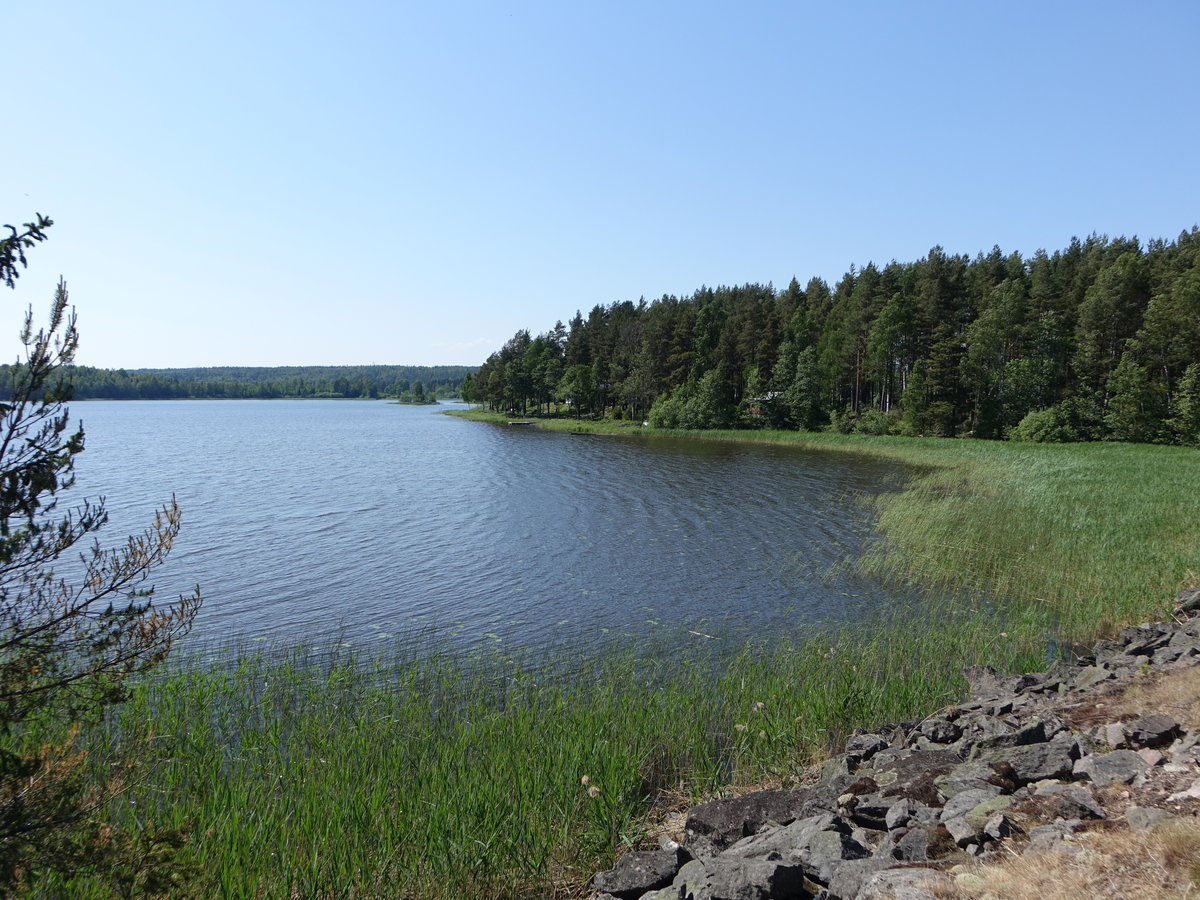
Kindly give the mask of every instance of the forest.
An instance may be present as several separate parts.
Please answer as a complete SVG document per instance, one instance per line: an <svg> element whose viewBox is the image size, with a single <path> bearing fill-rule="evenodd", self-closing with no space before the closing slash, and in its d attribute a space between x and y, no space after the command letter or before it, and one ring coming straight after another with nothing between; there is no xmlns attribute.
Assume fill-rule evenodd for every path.
<svg viewBox="0 0 1200 900"><path fill-rule="evenodd" d="M822 278L792 279L786 290L760 284L698 288L691 296L601 304L535 337L521 329L463 383L463 398L506 412L639 419L658 427L697 429L751 427L1064 442L1092 440L1200 444L1200 230L1195 226L1172 241L1092 235L1051 253L1039 249L1030 259L994 247L988 254L952 255L939 246L917 261L850 268L832 287Z"/></svg>
<svg viewBox="0 0 1200 900"><path fill-rule="evenodd" d="M70 367L64 375L72 385L74 399L295 398L378 398L383 397L410 398L415 391L423 398L444 399L458 396L465 376L475 369L464 366L433 366L366 365L358 366L250 367L215 367L160 369L103 369L80 366Z"/></svg>

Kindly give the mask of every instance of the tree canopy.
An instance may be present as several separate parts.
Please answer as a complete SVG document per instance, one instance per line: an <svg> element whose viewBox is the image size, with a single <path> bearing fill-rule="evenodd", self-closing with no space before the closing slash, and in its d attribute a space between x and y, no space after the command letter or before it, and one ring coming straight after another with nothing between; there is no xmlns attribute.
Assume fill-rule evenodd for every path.
<svg viewBox="0 0 1200 900"><path fill-rule="evenodd" d="M1195 390L1200 366L1200 229L1194 227L1170 241L1092 235L1051 253L1039 251L1029 258L995 248L972 258L934 247L919 261L852 267L832 287L817 277L782 289L760 284L698 288L691 296L598 305L536 336L523 329L488 357L468 387L473 401L524 414L566 409L577 415L645 418L655 425L697 428L728 427L832 428L865 432L1051 440L1111 440L1197 443Z"/></svg>

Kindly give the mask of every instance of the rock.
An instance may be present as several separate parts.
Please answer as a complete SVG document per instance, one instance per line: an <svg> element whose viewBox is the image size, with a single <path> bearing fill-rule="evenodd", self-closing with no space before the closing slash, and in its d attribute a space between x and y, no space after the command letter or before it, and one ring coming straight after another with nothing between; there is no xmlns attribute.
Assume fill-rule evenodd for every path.
<svg viewBox="0 0 1200 900"><path fill-rule="evenodd" d="M1110 723L1096 727L1093 732L1093 738L1097 743L1110 749L1120 749L1127 748L1127 738L1125 726L1120 723Z"/></svg>
<svg viewBox="0 0 1200 900"><path fill-rule="evenodd" d="M1127 730L1130 743L1135 747L1157 748L1169 744L1180 736L1180 723L1171 717L1160 713L1154 713L1140 717L1130 724Z"/></svg>
<svg viewBox="0 0 1200 900"><path fill-rule="evenodd" d="M843 861L868 858L871 854L869 849L849 835L831 831L823 831L813 836L806 846L795 852L805 873L824 884L828 884L834 873Z"/></svg>
<svg viewBox="0 0 1200 900"><path fill-rule="evenodd" d="M1046 742L1047 738L1045 724L1039 720L1033 720L1018 727L1009 729L1004 733L982 738L976 742L972 750L972 758L976 757L984 751L995 748L1005 748Z"/></svg>
<svg viewBox="0 0 1200 900"><path fill-rule="evenodd" d="M1200 779L1197 779L1189 788L1183 791L1172 794L1167 798L1168 802L1177 803L1185 800L1194 799L1200 799Z"/></svg>
<svg viewBox="0 0 1200 900"><path fill-rule="evenodd" d="M909 868L884 870L868 879L855 900L937 900L936 889L941 888L952 888L954 884L953 880L947 876L934 870Z"/></svg>
<svg viewBox="0 0 1200 900"><path fill-rule="evenodd" d="M1151 829L1171 820L1177 818L1165 810L1152 807L1138 807L1134 806L1126 810L1125 817L1131 831L1139 831Z"/></svg>
<svg viewBox="0 0 1200 900"><path fill-rule="evenodd" d="M741 838L755 833L768 823L785 824L792 822L800 815L811 792L803 790L784 791L780 790L767 790L747 794L733 799L717 800L697 806L690 811L686 821L687 845L694 855L713 855Z"/></svg>
<svg viewBox="0 0 1200 900"><path fill-rule="evenodd" d="M979 831L965 819L962 815L948 819L943 819L942 823L958 847L965 848L970 844L978 842Z"/></svg>
<svg viewBox="0 0 1200 900"><path fill-rule="evenodd" d="M899 801L889 808L885 816L885 825L888 831L893 831L899 828L907 826L915 816L916 806L912 801L905 799Z"/></svg>
<svg viewBox="0 0 1200 900"><path fill-rule="evenodd" d="M993 798L1001 793L1000 789L994 786L989 785L985 787L964 791L947 800L941 815L943 820L962 816L980 804Z"/></svg>
<svg viewBox="0 0 1200 900"><path fill-rule="evenodd" d="M1117 750L1106 753L1095 754L1082 758L1075 764L1074 774L1087 776L1094 784L1102 786L1116 782L1128 784L1133 782L1136 777L1144 773L1148 767L1145 761L1134 752L1127 750Z"/></svg>
<svg viewBox="0 0 1200 900"><path fill-rule="evenodd" d="M996 815L1011 807L1013 801L1011 796L997 796L982 802L964 814L966 821L980 834L986 834L986 824Z"/></svg>
<svg viewBox="0 0 1200 900"><path fill-rule="evenodd" d="M1102 682L1115 677L1115 673L1102 666L1091 666L1081 669L1071 684L1073 690L1086 690Z"/></svg>
<svg viewBox="0 0 1200 900"><path fill-rule="evenodd" d="M948 773L933 779L938 790L948 799L966 791L984 789L1002 786L996 782L1004 780L991 765L982 761L978 761L960 765Z"/></svg>
<svg viewBox="0 0 1200 900"><path fill-rule="evenodd" d="M1124 645L1124 654L1131 656L1149 656L1168 643L1172 630L1164 624L1155 624L1130 627L1121 630L1118 637L1118 642Z"/></svg>
<svg viewBox="0 0 1200 900"><path fill-rule="evenodd" d="M1061 849L1065 838L1073 834L1082 823L1077 819L1072 820L1063 820L1048 825L1033 827L1029 832L1030 841L1026 849L1025 854Z"/></svg>
<svg viewBox="0 0 1200 900"><path fill-rule="evenodd" d="M848 823L838 815L825 813L796 821L786 826L769 829L736 842L725 852L727 856L752 859L763 859L774 856L783 858L806 846L819 834L826 831L847 835L852 831Z"/></svg>
<svg viewBox="0 0 1200 900"><path fill-rule="evenodd" d="M1067 820L1102 819L1106 818L1105 812L1087 788L1081 785L1047 782L1036 786L1035 797L1044 798L1038 805L1046 817Z"/></svg>
<svg viewBox="0 0 1200 900"><path fill-rule="evenodd" d="M879 793L861 795L857 798L850 817L854 823L868 829L883 830L887 828L886 817L891 808L897 804L902 804L906 802L904 798L894 797L885 797Z"/></svg>
<svg viewBox="0 0 1200 900"><path fill-rule="evenodd" d="M933 743L938 744L949 744L959 739L962 732L958 725L946 718L938 717L926 720L920 724L920 731L923 736Z"/></svg>
<svg viewBox="0 0 1200 900"><path fill-rule="evenodd" d="M831 897L852 898L859 896L864 884L876 873L887 868L893 862L890 858L873 857L871 858L845 861L835 871L828 884L828 893Z"/></svg>
<svg viewBox="0 0 1200 900"><path fill-rule="evenodd" d="M1015 783L1021 785L1046 779L1070 777L1078 754L1077 741L1073 735L1067 733L1058 736L1050 742L989 750L980 755L979 761L995 765L1006 763L1011 769L1011 776Z"/></svg>
<svg viewBox="0 0 1200 900"><path fill-rule="evenodd" d="M1020 831L1009 818L1002 813L997 813L988 819L983 828L983 835L993 841L1001 841Z"/></svg>
<svg viewBox="0 0 1200 900"><path fill-rule="evenodd" d="M888 747L887 741L877 734L862 734L851 738L846 744L844 755L850 771L854 771L857 766L868 760L877 752Z"/></svg>
<svg viewBox="0 0 1200 900"><path fill-rule="evenodd" d="M1165 760L1164 754L1157 750L1149 748L1144 748L1137 751L1138 755L1146 762L1148 766L1152 768L1161 764Z"/></svg>
<svg viewBox="0 0 1200 900"><path fill-rule="evenodd" d="M1016 683L1016 678L999 676L993 666L973 665L964 669L963 673L968 685L969 697L973 700L984 698L992 698L1011 692L1011 686Z"/></svg>
<svg viewBox="0 0 1200 900"><path fill-rule="evenodd" d="M943 825L931 823L914 825L891 834L891 843L884 842L877 855L886 856L898 861L913 862L922 862L941 859L958 852L958 848L953 838Z"/></svg>
<svg viewBox="0 0 1200 900"><path fill-rule="evenodd" d="M636 900L647 892L666 887L671 884L683 865L692 859L689 853L681 848L674 850L645 851L628 853L619 860L613 869L598 873L591 878L588 885L592 889L605 892L621 900Z"/></svg>
<svg viewBox="0 0 1200 900"><path fill-rule="evenodd" d="M1177 610L1184 615L1191 615L1200 614L1200 588L1181 590L1176 598Z"/></svg>
<svg viewBox="0 0 1200 900"><path fill-rule="evenodd" d="M722 856L703 861L699 860L688 862L680 871L672 887L688 900L776 900L780 898L801 898L811 895L805 890L803 874L798 866L760 860L730 858Z"/></svg>

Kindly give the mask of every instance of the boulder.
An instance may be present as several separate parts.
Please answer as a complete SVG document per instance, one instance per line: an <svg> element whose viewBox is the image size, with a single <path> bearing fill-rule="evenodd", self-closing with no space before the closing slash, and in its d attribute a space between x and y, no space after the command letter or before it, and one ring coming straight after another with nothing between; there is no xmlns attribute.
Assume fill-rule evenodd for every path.
<svg viewBox="0 0 1200 900"><path fill-rule="evenodd" d="M1092 754L1081 759L1075 764L1074 774L1088 777L1094 784L1101 786L1116 782L1130 784L1140 775L1144 774L1148 767L1147 763L1135 752L1128 750L1117 750L1106 753Z"/></svg>
<svg viewBox="0 0 1200 900"><path fill-rule="evenodd" d="M953 888L954 882L950 877L934 870L926 869L906 868L885 870L877 873L867 880L858 894L856 900L937 900L939 894L934 892L940 888L946 890Z"/></svg>
<svg viewBox="0 0 1200 900"><path fill-rule="evenodd" d="M629 853L619 859L613 869L598 873L590 879L588 886L594 890L602 891L621 900L636 900L648 892L666 887L672 883L683 865L691 860L691 855L681 848L673 850L643 851Z"/></svg>
<svg viewBox="0 0 1200 900"><path fill-rule="evenodd" d="M1166 746L1180 736L1181 732L1180 723L1170 716L1159 713L1153 713L1139 717L1128 726L1128 739L1134 747L1156 748Z"/></svg>
<svg viewBox="0 0 1200 900"><path fill-rule="evenodd" d="M744 795L736 798L712 801L693 808L686 819L687 845L694 855L713 855L741 838L755 833L768 823L785 825L799 817L811 792L804 790L765 790Z"/></svg>
<svg viewBox="0 0 1200 900"><path fill-rule="evenodd" d="M770 861L732 858L722 856L707 860L695 860L688 863L681 869L673 885L679 896L688 900L803 900L812 894L805 889L803 874L799 867Z"/></svg>

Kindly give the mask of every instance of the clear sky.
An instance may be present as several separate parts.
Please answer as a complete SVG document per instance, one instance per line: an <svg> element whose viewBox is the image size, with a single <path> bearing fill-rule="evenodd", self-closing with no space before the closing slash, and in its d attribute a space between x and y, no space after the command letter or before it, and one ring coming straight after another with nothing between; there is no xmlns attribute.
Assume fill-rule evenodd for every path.
<svg viewBox="0 0 1200 900"><path fill-rule="evenodd" d="M0 66L6 85L0 115L0 222L22 223L41 211L57 221L13 293L0 293L14 347L22 307L46 308L61 273L79 313L82 364L126 368L210 365L477 364L520 328L541 332L596 304L689 293L701 285L837 278L853 263L917 260L937 243L954 253L1054 250L1091 233L1171 239L1200 220L1199 2L1175 2L652 2L396 2L40 0L10 5L0 18Z"/></svg>

